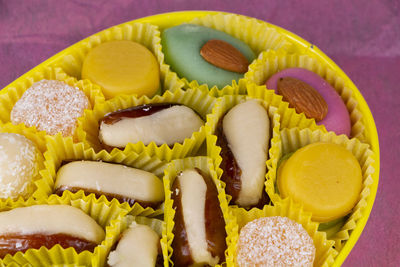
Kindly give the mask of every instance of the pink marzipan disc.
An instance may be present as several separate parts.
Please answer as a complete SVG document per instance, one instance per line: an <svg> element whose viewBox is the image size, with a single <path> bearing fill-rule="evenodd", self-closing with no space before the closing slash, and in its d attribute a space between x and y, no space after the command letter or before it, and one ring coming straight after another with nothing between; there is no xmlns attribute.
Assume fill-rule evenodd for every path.
<svg viewBox="0 0 400 267"><path fill-rule="evenodd" d="M327 130L335 132L337 135L344 134L350 137L351 127L350 117L344 102L334 88L327 82L315 73L303 68L289 68L279 72L270 77L266 83L267 89L273 89L277 93L277 82L279 78L290 77L298 79L308 84L318 91L325 100L328 105L328 112L325 118L317 123L319 125L323 124Z"/></svg>

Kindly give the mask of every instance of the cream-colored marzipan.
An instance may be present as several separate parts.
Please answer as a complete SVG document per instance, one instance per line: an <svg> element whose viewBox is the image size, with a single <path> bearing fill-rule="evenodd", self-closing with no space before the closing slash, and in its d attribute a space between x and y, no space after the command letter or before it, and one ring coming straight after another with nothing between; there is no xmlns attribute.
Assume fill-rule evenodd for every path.
<svg viewBox="0 0 400 267"><path fill-rule="evenodd" d="M36 234L43 234L47 235L58 234L65 234L99 244L101 243L105 236L104 230L97 224L95 220L78 208L66 205L36 205L32 206L16 208L9 211L0 212L0 235L15 234L27 235Z"/></svg>
<svg viewBox="0 0 400 267"><path fill-rule="evenodd" d="M123 165L96 161L74 161L63 166L57 171L56 188L64 186L71 187L84 188L95 190L106 193L115 194L125 196L136 200L152 202L156 202L163 201L164 197L163 184L161 180L152 173Z"/></svg>
<svg viewBox="0 0 400 267"><path fill-rule="evenodd" d="M212 266L216 265L219 261L218 257L213 257L208 250L208 246L206 238L205 217L205 205L207 186L202 176L196 170L184 170L178 178L181 187L182 201L182 207L184 223L192 258L195 263L206 263Z"/></svg>
<svg viewBox="0 0 400 267"><path fill-rule="evenodd" d="M105 144L115 147L123 147L130 143L137 143L141 141L146 145L147 145L153 141L158 145L166 144L171 145L175 143L182 143L185 138L190 138L193 132L197 132L204 123L202 119L191 109L182 105L177 105L157 112L151 115L137 118L123 118L119 121L112 124L101 123L99 135L100 140Z"/></svg>
<svg viewBox="0 0 400 267"><path fill-rule="evenodd" d="M250 206L258 203L262 195L262 189L265 181L267 154L268 153L270 136L270 122L266 109L256 100L249 100L234 107L226 114L223 120L223 130L230 148L242 172L241 179L241 189L238 198L236 202L241 206Z"/></svg>
<svg viewBox="0 0 400 267"><path fill-rule="evenodd" d="M109 254L108 263L111 267L128 267L133 266L150 267L154 267L156 263L158 253L159 237L156 232L146 225L141 225L133 222L129 228L123 232L122 237L119 241L116 249Z"/></svg>

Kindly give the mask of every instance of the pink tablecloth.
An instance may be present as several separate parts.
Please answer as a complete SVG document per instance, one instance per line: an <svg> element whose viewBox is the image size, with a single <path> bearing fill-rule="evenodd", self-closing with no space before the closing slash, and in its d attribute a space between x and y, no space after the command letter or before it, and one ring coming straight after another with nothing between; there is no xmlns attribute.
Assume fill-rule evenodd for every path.
<svg viewBox="0 0 400 267"><path fill-rule="evenodd" d="M400 2L387 0L355 1L316 1L310 0L302 1L254 0L250 1L236 0L223 1L207 0L182 0L164 1L160 0L132 1L99 1L44 1L0 0L0 88L2 88L25 72L59 51L87 36L105 28L144 16L179 10L217 10L238 13L258 18L283 27L314 43L337 63L346 72L363 94L371 109L378 128L381 152L381 173L377 197L371 216L361 237L353 250L345 262L344 266L400 266L400 232L396 225L399 223L400 203L398 195L400 191L400 178L398 154L400 150L400 127L398 123L400 115Z"/></svg>

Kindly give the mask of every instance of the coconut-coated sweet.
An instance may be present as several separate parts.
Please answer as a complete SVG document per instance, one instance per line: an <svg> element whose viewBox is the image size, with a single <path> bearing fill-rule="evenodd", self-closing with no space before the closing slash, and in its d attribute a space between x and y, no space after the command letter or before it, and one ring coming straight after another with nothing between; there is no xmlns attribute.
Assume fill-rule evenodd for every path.
<svg viewBox="0 0 400 267"><path fill-rule="evenodd" d="M35 83L25 91L22 97L17 101L12 110L11 115L11 122L14 124L24 123L28 127L34 126L41 131L46 131L47 134L54 135L60 132L64 136L70 136L74 133L77 123L77 119L83 115L84 109L89 108L90 104L86 95L79 88L71 86L61 81L55 80L42 80Z"/></svg>
<svg viewBox="0 0 400 267"><path fill-rule="evenodd" d="M21 196L25 197L33 183L33 179L36 175L38 171L38 164L39 152L33 142L22 135L11 133L0 133L0 147L1 151L0 156L0 199L5 199L10 198L15 199Z"/></svg>
<svg viewBox="0 0 400 267"><path fill-rule="evenodd" d="M302 225L286 217L276 216L271 217L263 217L249 222L240 230L239 241L238 239L236 262L239 267L254 266L274 267L279 266L313 266L316 250L312 239Z"/></svg>

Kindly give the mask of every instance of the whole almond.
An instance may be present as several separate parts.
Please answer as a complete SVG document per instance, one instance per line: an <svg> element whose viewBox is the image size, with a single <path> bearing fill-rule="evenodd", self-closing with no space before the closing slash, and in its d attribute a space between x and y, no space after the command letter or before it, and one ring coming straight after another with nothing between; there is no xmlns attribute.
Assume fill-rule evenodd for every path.
<svg viewBox="0 0 400 267"><path fill-rule="evenodd" d="M240 73L244 73L247 71L249 63L247 59L240 51L230 44L224 41L220 40L212 39L205 43L200 50L200 54L206 61L215 66L229 71Z"/></svg>
<svg viewBox="0 0 400 267"><path fill-rule="evenodd" d="M327 114L328 110L328 106L326 102L322 96L313 87L306 83L298 79L290 77L279 78L277 85L277 93L283 96L283 100L289 102L289 106L295 108L296 112L300 113L304 113L307 118L313 118L317 121L323 120Z"/></svg>

